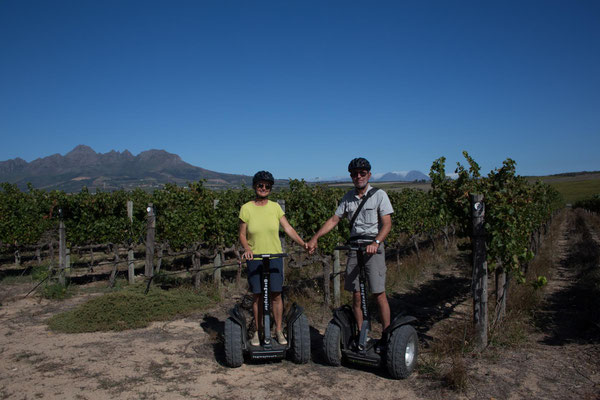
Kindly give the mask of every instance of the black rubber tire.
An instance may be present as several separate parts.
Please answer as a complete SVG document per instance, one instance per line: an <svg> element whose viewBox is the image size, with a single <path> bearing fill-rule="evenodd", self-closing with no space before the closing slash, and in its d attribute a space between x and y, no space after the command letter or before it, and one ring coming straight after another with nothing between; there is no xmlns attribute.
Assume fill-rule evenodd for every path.
<svg viewBox="0 0 600 400"><path fill-rule="evenodd" d="M230 367L240 367L243 362L242 337L242 330L240 325L230 318L225 321L224 334L224 339L225 357L226 365Z"/></svg>
<svg viewBox="0 0 600 400"><path fill-rule="evenodd" d="M335 366L340 366L342 361L341 342L341 330L339 326L333 322L329 322L328 326L327 326L323 342L323 349L326 362L330 365Z"/></svg>
<svg viewBox="0 0 600 400"><path fill-rule="evenodd" d="M310 359L310 352L311 348L310 339L310 332L308 320L305 314L301 314L294 322L292 325L291 350L291 358L293 362L300 364L306 364Z"/></svg>
<svg viewBox="0 0 600 400"><path fill-rule="evenodd" d="M416 367L418 354L418 338L416 330L410 325L403 325L392 332L387 348L386 357L387 370L394 379L403 379L408 377Z"/></svg>

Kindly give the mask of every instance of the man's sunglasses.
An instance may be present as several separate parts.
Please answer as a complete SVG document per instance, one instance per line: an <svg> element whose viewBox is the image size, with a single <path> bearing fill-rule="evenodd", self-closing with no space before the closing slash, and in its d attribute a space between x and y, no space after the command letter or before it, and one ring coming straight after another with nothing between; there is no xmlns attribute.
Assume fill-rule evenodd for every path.
<svg viewBox="0 0 600 400"><path fill-rule="evenodd" d="M369 172L364 170L362 171L352 171L350 174L351 177L354 178L355 178L360 175L361 177L365 177L368 173Z"/></svg>
<svg viewBox="0 0 600 400"><path fill-rule="evenodd" d="M255 185L257 186L255 187L259 188L263 188L267 190L270 190L272 187L272 185L270 184L259 183Z"/></svg>

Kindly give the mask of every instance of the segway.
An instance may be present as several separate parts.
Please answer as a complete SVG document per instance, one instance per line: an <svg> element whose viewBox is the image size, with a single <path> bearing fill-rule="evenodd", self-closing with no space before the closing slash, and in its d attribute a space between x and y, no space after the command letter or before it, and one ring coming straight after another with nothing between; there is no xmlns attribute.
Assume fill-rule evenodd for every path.
<svg viewBox="0 0 600 400"><path fill-rule="evenodd" d="M408 377L416 366L418 351L418 338L415 329L409 324L417 319L402 313L395 316L390 325L383 331L381 339L370 339L371 323L367 305L367 285L365 261L366 243L350 242L349 245L336 247L335 250L348 250L357 252L357 260L359 271L359 286L363 319L359 335L356 320L351 307L346 305L334 310L333 317L326 329L324 340L324 352L327 363L333 366L338 366L345 360L350 363L366 366L379 367L386 366L389 373L394 379L402 379Z"/></svg>
<svg viewBox="0 0 600 400"><path fill-rule="evenodd" d="M294 303L282 321L283 329L287 334L288 344L282 345L271 337L271 309L269 287L270 289L270 277L269 266L271 258L286 257L285 253L276 254L255 254L254 258L262 258L263 266L261 273L261 292L263 300L263 337L259 346L252 346L248 337L248 329L244 315L238 303L230 312L229 316L225 322L224 335L225 360L228 367L238 367L242 365L245 357L250 360L279 360L289 356L293 362L302 364L308 362L310 358L310 334L308 320L301 307Z"/></svg>

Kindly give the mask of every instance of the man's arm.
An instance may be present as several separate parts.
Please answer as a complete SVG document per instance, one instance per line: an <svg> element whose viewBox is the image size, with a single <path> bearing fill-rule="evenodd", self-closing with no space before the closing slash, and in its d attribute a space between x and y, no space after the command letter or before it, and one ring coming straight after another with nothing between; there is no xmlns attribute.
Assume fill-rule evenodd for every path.
<svg viewBox="0 0 600 400"><path fill-rule="evenodd" d="M317 247L318 239L328 233L339 223L340 219L337 215L334 215L328 219L318 231L311 239L308 243L308 249L310 254L314 253Z"/></svg>

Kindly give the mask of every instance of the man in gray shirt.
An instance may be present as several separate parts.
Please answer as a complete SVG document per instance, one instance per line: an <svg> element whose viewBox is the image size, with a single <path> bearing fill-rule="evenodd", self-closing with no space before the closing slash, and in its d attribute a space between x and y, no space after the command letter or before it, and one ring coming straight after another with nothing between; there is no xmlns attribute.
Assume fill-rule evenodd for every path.
<svg viewBox="0 0 600 400"><path fill-rule="evenodd" d="M382 323L382 328L386 329L390 323L390 310L385 291L385 278L386 274L385 255L383 242L391 230L391 216L393 209L387 194L383 190L373 189L369 184L371 165L365 158L356 158L351 161L348 167L355 188L344 195L334 215L328 219L314 236L307 244L308 250L312 254L317 247L318 239L332 230L342 218L346 217L351 221L363 198L371 190L376 190L367 200L357 216L351 229L350 238L366 244L366 265L369 287L377 302ZM359 330L362 324L363 319L358 279L357 255L353 250L348 258L345 281L345 289L353 292L353 310Z"/></svg>

